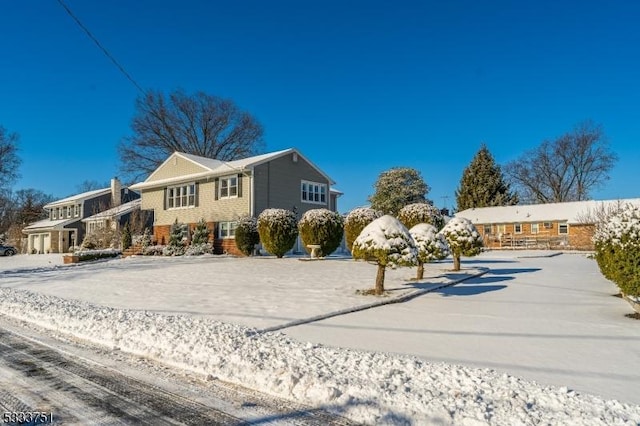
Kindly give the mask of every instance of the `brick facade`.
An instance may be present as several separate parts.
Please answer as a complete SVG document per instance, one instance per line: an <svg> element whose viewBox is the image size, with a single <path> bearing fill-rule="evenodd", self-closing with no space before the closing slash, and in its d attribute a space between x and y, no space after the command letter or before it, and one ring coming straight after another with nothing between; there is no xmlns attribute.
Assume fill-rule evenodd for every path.
<svg viewBox="0 0 640 426"><path fill-rule="evenodd" d="M214 222L207 222L207 227L210 231L209 238L209 242L213 244L214 252L216 254L228 254L240 256L243 256L242 252L238 250L235 243L235 239L231 238L226 238L222 239L216 237L217 233L217 224ZM153 227L153 244L166 245L169 243L171 225L158 225ZM197 224L195 223L187 223L191 235Z"/></svg>

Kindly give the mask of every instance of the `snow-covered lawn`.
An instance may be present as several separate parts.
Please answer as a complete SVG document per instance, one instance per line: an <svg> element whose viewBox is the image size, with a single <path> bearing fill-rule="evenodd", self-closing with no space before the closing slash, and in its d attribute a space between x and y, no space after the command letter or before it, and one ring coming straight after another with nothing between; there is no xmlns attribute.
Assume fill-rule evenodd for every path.
<svg viewBox="0 0 640 426"><path fill-rule="evenodd" d="M541 252L490 252L473 259L463 259L463 268L487 267L491 270L484 276L399 304L372 309L283 330L296 341L278 333L247 335L244 326L218 323L214 318L260 328L368 302L374 297L355 295L355 290L373 286L376 266L345 259L303 262L296 259L174 258L131 258L74 266L48 264L44 256L17 256L0 260L0 311L120 349L135 352L300 401L330 406L354 419L377 424L485 423L506 424L639 424L640 407L573 393L572 389L635 404L640 404L640 322L623 317L630 309L622 300L610 296L617 290L599 274L595 262L576 253L550 257L517 257ZM386 285L393 295L405 291L416 269L401 269L388 272ZM416 287L446 281L448 262L427 266L425 281ZM371 350L376 352L327 348L319 343ZM133 310L107 309L67 300L80 299L99 305ZM545 384L541 385L509 376L513 374ZM462 367L454 364L492 368L497 371ZM385 353L417 354L418 358ZM37 295L56 295L65 299Z"/></svg>

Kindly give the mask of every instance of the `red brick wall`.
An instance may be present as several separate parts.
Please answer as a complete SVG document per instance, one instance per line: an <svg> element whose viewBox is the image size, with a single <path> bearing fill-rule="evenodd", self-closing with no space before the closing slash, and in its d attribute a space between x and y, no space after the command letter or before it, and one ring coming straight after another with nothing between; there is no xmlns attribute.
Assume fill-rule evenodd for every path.
<svg viewBox="0 0 640 426"><path fill-rule="evenodd" d="M221 239L217 238L216 230L217 228L215 222L207 222L207 227L210 231L209 238L209 242L213 244L215 254L222 254L226 253L234 255L243 256L243 254L237 249L234 238L227 239ZM163 225L159 226L154 226L153 243L156 244L164 245L168 244L170 235L170 225ZM195 223L189 223L188 225L190 233L192 233L197 224Z"/></svg>

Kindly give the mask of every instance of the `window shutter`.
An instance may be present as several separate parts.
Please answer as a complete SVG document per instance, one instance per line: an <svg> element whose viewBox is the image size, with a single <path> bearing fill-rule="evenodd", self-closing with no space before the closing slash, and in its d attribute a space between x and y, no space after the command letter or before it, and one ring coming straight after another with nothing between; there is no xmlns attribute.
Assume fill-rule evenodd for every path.
<svg viewBox="0 0 640 426"><path fill-rule="evenodd" d="M242 174L238 174L237 179L237 195L238 197L242 197Z"/></svg>
<svg viewBox="0 0 640 426"><path fill-rule="evenodd" d="M165 188L164 191L164 196L163 209L166 210L167 210L168 198L168 188Z"/></svg>
<svg viewBox="0 0 640 426"><path fill-rule="evenodd" d="M214 187L214 199L217 200L219 199L219 178L215 178Z"/></svg>
<svg viewBox="0 0 640 426"><path fill-rule="evenodd" d="M194 206L197 207L199 206L199 195L200 191L199 188L199 184L197 181L194 185L195 190L194 199Z"/></svg>

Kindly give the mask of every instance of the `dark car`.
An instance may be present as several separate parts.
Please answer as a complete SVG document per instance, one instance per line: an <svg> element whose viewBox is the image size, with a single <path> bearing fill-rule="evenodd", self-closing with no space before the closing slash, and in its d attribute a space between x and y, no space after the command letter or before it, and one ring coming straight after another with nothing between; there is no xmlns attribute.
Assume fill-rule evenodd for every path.
<svg viewBox="0 0 640 426"><path fill-rule="evenodd" d="M0 245L0 256L12 256L16 254L17 253L17 249L15 247L7 245L1 244Z"/></svg>

